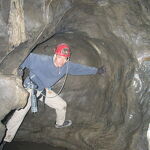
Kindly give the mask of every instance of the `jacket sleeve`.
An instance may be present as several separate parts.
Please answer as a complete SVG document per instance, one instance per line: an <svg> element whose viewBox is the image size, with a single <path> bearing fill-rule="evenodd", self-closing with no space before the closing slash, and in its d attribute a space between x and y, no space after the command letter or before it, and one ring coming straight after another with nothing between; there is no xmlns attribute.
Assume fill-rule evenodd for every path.
<svg viewBox="0 0 150 150"><path fill-rule="evenodd" d="M23 63L18 67L22 69L26 68L30 68L30 65L33 58L32 53L23 61Z"/></svg>
<svg viewBox="0 0 150 150"><path fill-rule="evenodd" d="M97 68L96 67L92 67L84 65L74 63L70 62L68 62L68 74L73 75L90 75L98 73L97 72Z"/></svg>

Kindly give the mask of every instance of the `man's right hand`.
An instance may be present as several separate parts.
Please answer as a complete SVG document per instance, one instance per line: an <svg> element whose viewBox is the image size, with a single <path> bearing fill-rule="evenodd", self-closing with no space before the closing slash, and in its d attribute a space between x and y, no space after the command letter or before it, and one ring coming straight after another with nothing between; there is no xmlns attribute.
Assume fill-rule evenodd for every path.
<svg viewBox="0 0 150 150"><path fill-rule="evenodd" d="M23 69L22 68L18 68L17 72L18 76L22 76L21 77L23 76Z"/></svg>

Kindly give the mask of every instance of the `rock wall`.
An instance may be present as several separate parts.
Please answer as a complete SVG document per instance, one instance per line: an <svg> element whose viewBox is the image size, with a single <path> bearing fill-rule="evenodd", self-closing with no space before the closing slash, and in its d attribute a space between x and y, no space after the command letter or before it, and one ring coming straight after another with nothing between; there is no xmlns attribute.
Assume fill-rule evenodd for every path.
<svg viewBox="0 0 150 150"><path fill-rule="evenodd" d="M53 49L59 42L66 42L71 46L72 52L71 61L97 67L105 65L107 69L105 76L69 76L66 82L65 87L61 95L68 102L67 117L73 121L73 126L69 128L59 130L54 128L55 118L55 111L47 107L44 109L43 104L39 103L39 111L35 117L29 112L16 136L16 140L40 142L44 142L50 144L67 148L70 150L99 150L97 149L108 150L144 150L148 149L146 134L149 122L149 85L150 81L149 76L150 44L149 46L150 4L148 0L141 1L141 0L130 1L114 0L84 0L80 1L66 0L63 1L59 0L37 0L25 0L23 7L25 22L25 35L28 42L20 44L17 48L12 49L12 52L7 55L9 50L5 47L9 42L8 34L1 32L1 39L6 42L3 47L0 46L1 55L0 57L2 61L0 65L2 75L11 74L16 75L16 69L31 51L38 53L50 55L53 54ZM7 9L3 9L2 5L6 7L6 1L9 5L11 1L1 0L1 29L9 30L3 25L7 24L8 13L10 9L7 4ZM57 92L64 81L62 80L53 88Z"/></svg>

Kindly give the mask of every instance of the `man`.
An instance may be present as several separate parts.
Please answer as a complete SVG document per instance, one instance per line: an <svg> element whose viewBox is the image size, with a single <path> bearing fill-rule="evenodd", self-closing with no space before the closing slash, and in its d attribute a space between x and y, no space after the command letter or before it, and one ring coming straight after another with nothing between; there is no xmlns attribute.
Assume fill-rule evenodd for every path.
<svg viewBox="0 0 150 150"><path fill-rule="evenodd" d="M45 102L48 106L55 109L56 111L56 122L55 127L57 128L61 128L70 126L73 122L70 120L65 120L66 113L66 109L67 105L65 101L53 91L51 89L52 86L63 77L66 73L72 75L86 75L97 74L101 74L105 72L105 68L103 67L99 68L91 67L71 62L69 59L71 55L70 47L66 44L64 43L60 43L62 44L57 45L54 56L39 55L37 54L31 53L26 59L20 67L23 68L21 69L27 68L30 70L29 77L26 78L24 82L25 87L27 88L29 83L29 78L34 83L37 85L37 89L38 93L44 89L46 89L47 93L46 97ZM12 117L8 122L6 126L7 126L7 130L6 135L4 139L4 141L9 142L11 142L15 135L25 116L31 106L31 95L28 100L28 102L24 109L18 110L16 110ZM31 93L31 89L28 89L29 93Z"/></svg>

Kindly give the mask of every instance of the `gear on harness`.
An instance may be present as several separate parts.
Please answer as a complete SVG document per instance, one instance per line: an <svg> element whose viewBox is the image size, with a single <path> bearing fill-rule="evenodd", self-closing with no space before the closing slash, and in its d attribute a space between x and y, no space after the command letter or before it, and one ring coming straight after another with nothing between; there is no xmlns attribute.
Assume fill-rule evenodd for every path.
<svg viewBox="0 0 150 150"><path fill-rule="evenodd" d="M36 113L38 110L38 109L37 106L38 108L37 104L37 100L36 93L37 93L35 89L36 87L32 82L31 80L31 91L32 89L31 94L31 111L32 113Z"/></svg>
<svg viewBox="0 0 150 150"><path fill-rule="evenodd" d="M39 96L37 98L37 87L38 87L29 77L27 78L28 82L27 81L25 85L24 83L24 87L27 88L31 89L31 112L34 113L38 112L38 100L43 97L44 106L45 108L45 104L46 90L45 89L41 92Z"/></svg>
<svg viewBox="0 0 150 150"><path fill-rule="evenodd" d="M44 89L37 98L37 100L41 99L43 97L44 111L45 109L45 103L46 93L46 89Z"/></svg>

